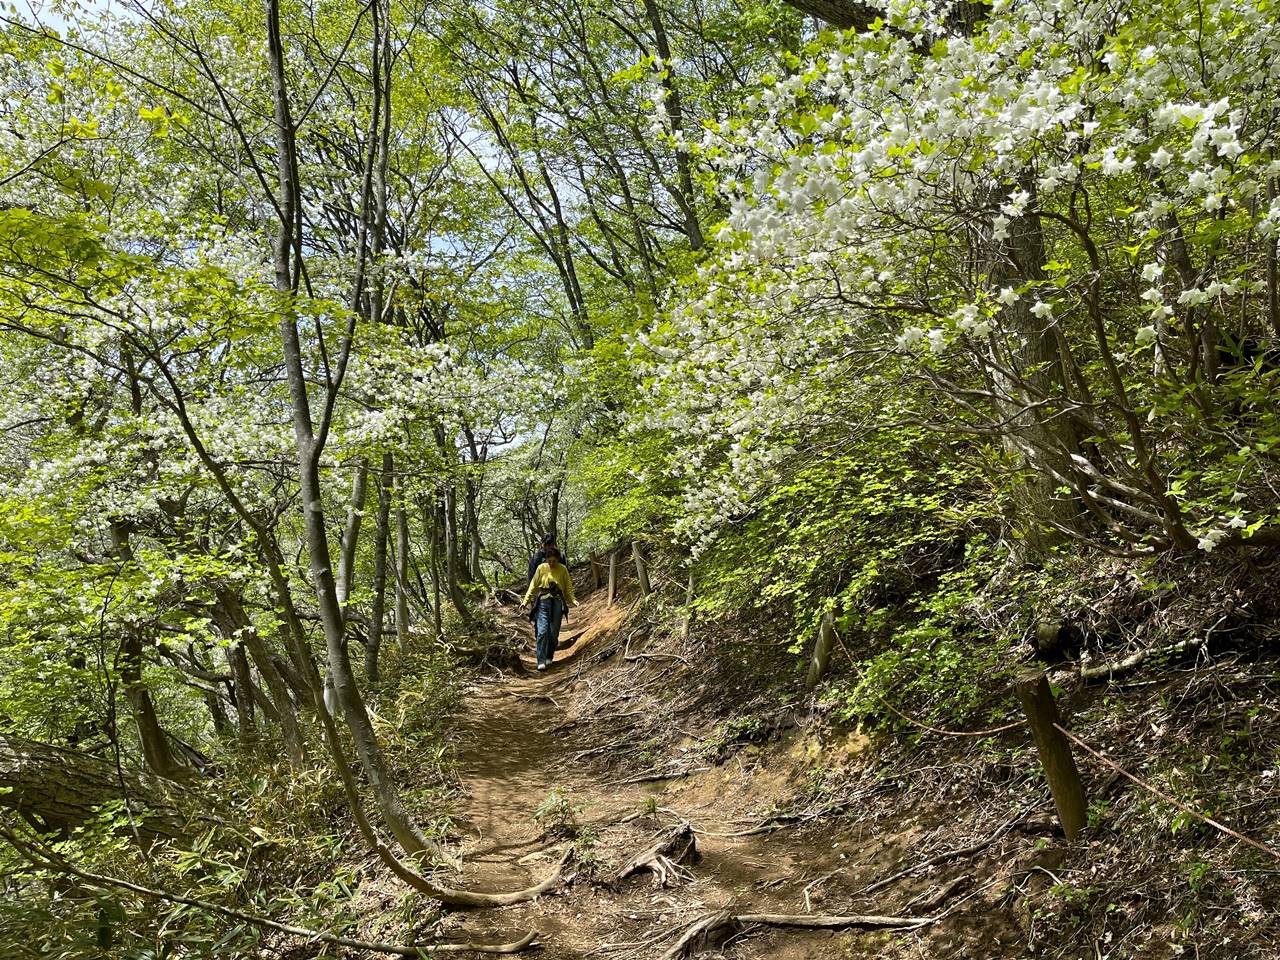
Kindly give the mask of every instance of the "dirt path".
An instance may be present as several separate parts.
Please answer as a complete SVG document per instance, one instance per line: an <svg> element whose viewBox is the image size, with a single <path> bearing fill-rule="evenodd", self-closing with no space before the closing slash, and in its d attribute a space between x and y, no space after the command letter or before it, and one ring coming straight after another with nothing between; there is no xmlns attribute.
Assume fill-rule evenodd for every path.
<svg viewBox="0 0 1280 960"><path fill-rule="evenodd" d="M607 606L598 590L575 611L560 641L572 641L546 673L535 672L529 627L509 609L503 615L509 627L529 638L524 657L527 674L479 681L463 694L464 707L456 723L459 771L465 794L459 826L467 835L461 884L474 889L511 889L531 885L554 868L566 841L547 836L533 814L556 788L578 809L577 819L590 835L595 867L534 902L480 914L451 918L451 927L473 939L509 940L529 929L539 930L542 956L556 960L591 957L658 958L688 923L729 904L770 912L821 911L835 875L848 865L849 838L792 830L731 836L760 822L762 808L789 789L772 765L689 763L689 746L638 754L621 768L601 761L636 732L630 727L643 712L631 698L635 664L616 654L601 662L599 655L627 615L623 606ZM684 881L662 888L645 872L610 889L600 882L667 828L684 820L693 823L702 857ZM842 944L870 945L869 934L762 931L728 945L726 956L793 958L852 956ZM639 781L635 769L668 770L683 763L694 772L666 780Z"/></svg>

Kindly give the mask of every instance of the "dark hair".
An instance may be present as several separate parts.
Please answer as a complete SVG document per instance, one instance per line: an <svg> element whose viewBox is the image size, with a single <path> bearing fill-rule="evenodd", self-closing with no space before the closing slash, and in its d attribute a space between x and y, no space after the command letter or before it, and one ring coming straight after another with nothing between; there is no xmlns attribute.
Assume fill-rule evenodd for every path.
<svg viewBox="0 0 1280 960"><path fill-rule="evenodd" d="M544 556L548 559L554 558L559 559L561 558L561 554L557 547L552 543L544 548Z"/></svg>
<svg viewBox="0 0 1280 960"><path fill-rule="evenodd" d="M542 536L541 542L543 546L554 545L556 541L556 535L554 531L547 531Z"/></svg>

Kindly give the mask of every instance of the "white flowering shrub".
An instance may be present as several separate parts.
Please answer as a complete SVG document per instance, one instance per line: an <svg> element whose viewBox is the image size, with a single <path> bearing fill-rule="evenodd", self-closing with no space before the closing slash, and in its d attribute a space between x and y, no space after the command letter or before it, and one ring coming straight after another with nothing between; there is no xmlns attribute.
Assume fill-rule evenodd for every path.
<svg viewBox="0 0 1280 960"><path fill-rule="evenodd" d="M728 211L713 255L661 325L636 340L635 353L651 363L650 402L637 424L683 438L676 469L686 482L682 533L696 544L744 509L796 446L822 427L847 396L877 397L876 418L909 420L999 446L1005 459L1038 477L1036 523L1115 551L1212 550L1224 544L1268 541L1274 507L1266 490L1280 430L1272 401L1277 316L1274 242L1280 219L1272 117L1280 62L1280 22L1263 2L997 2L969 33L921 4L887 4L875 30L830 38L796 60L785 77L767 78L739 113L707 126L697 149Z"/></svg>

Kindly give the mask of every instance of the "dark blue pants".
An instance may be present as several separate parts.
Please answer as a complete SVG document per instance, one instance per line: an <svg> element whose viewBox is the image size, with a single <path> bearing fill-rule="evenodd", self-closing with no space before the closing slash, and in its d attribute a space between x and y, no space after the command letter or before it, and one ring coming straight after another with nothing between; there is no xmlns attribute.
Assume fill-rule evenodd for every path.
<svg viewBox="0 0 1280 960"><path fill-rule="evenodd" d="M537 640L537 658L539 663L552 663L557 646L564 609L562 601L554 597L544 597L538 601L536 610L535 629Z"/></svg>

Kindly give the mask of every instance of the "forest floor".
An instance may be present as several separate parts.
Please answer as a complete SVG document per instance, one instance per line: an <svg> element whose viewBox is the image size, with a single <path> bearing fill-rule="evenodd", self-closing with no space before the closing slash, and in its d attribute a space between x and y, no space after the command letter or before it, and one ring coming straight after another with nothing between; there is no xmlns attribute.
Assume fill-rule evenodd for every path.
<svg viewBox="0 0 1280 960"><path fill-rule="evenodd" d="M506 890L530 886L553 870L574 835L578 852L558 889L529 903L477 914L455 914L445 922L449 939L507 943L534 929L546 958L657 958L715 946L730 958L959 957L1023 956L1021 928L1007 895L1011 882L1036 884L1050 876L1055 854L1037 852L1034 834L1051 830L1045 818L996 821L981 836L969 836L948 802L888 807L868 802L862 816L829 818L850 804L813 789L814 772L837 769L853 780L869 741L855 733L822 745L794 724L758 745L726 743L725 724L687 707L694 698L697 673L679 649L630 650L629 638L619 635L629 610L596 590L567 621L553 668L535 673L530 626L508 605L497 614L504 628L525 638L521 672L472 681L453 726L463 795L454 819L464 835L462 873L449 882L471 889ZM682 951L678 945L692 925L720 910L758 914L801 915L895 914L936 920L916 931L802 928L751 923L726 927ZM613 881L621 865L683 823L692 826L700 859L680 866L663 884L652 871ZM985 852L985 866L976 872L970 858ZM866 797L882 791L863 776ZM917 871L905 868L931 857L937 861Z"/></svg>

